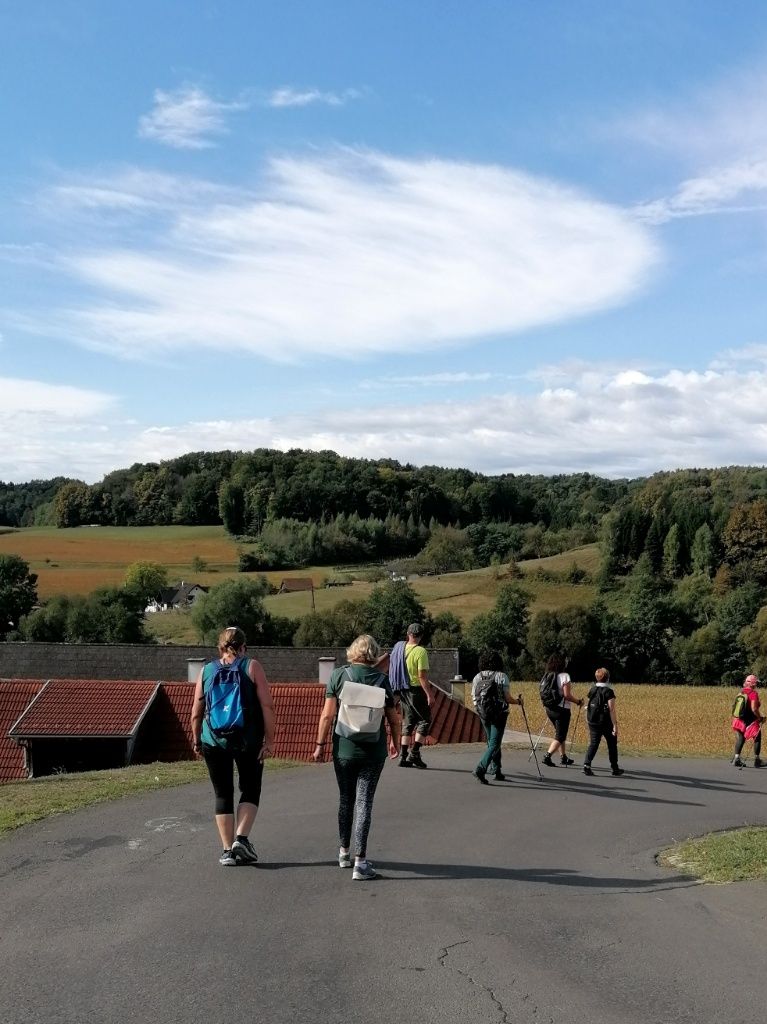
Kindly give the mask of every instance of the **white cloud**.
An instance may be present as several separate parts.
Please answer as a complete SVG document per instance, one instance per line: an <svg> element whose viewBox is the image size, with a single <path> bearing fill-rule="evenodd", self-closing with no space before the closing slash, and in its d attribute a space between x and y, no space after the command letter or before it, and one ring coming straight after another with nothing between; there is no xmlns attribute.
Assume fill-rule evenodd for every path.
<svg viewBox="0 0 767 1024"><path fill-rule="evenodd" d="M154 105L151 111L139 119L138 133L139 137L159 142L175 148L186 149L203 149L215 146L214 137L227 132L226 120L229 113L248 108L243 101L223 102L215 100L197 86L185 85L173 91L156 90L154 94Z"/></svg>
<svg viewBox="0 0 767 1024"><path fill-rule="evenodd" d="M87 344L131 356L200 347L247 352L286 362L308 356L355 358L382 352L424 351L494 335L515 334L543 324L564 321L626 302L643 286L659 254L649 232L628 213L556 184L509 169L436 160L400 160L378 153L342 152L328 158L273 160L257 195L209 195L181 180L175 196L163 200L161 188L152 193L152 202L164 205L166 217L152 216L153 236L131 248L99 244L65 257L68 270L106 300L68 314L56 310L53 329L67 323L70 336ZM182 198L190 187L195 203L184 207ZM104 202L104 181L99 182L99 200ZM141 190L126 191L142 202Z"/></svg>
<svg viewBox="0 0 767 1024"><path fill-rule="evenodd" d="M507 375L485 372L474 373L462 371L396 376L385 376L362 380L359 385L362 389L383 392L392 389L417 390L423 388L452 387L457 384L484 383L494 379L507 379Z"/></svg>
<svg viewBox="0 0 767 1024"><path fill-rule="evenodd" d="M663 223L674 218L706 215L723 212L731 213L767 209L767 157L755 159L744 159L735 163L712 169L703 175L684 181L672 196L639 205L635 211L640 218L651 223ZM745 208L743 202L749 203Z"/></svg>
<svg viewBox="0 0 767 1024"><path fill-rule="evenodd" d="M0 446L0 479L22 480L64 472L95 481L107 471L137 462L157 461L200 450L271 448L331 449L348 456L397 459L408 462L470 468L490 473L511 472L567 473L585 470L608 476L640 476L663 469L767 463L767 360L762 349L727 353L704 371L676 369L657 371L583 364L565 370L554 386L542 382L536 389L494 391L418 403L333 402L316 412L250 419L205 420L146 428L104 419L109 397L88 392L85 397L60 395L26 417L11 411L0 427L14 436L14 444ZM17 409L30 382L7 382L0 386L0 401L15 391Z"/></svg>
<svg viewBox="0 0 767 1024"><path fill-rule="evenodd" d="M283 87L272 92L266 101L268 106L275 108L304 107L315 104L334 106L341 106L352 100L360 98L362 94L360 90L350 88L341 92L323 91L316 88L300 89L292 87Z"/></svg>

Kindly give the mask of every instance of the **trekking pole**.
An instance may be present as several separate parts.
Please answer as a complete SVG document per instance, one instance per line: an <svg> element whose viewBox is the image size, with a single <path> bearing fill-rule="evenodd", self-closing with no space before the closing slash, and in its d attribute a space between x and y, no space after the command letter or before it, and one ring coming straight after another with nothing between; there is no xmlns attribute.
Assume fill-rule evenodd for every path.
<svg viewBox="0 0 767 1024"><path fill-rule="evenodd" d="M538 750L537 749L538 744L539 745L542 738L546 727L546 721L544 721L540 732L535 742L534 749ZM531 753L528 757L528 764L533 756L532 750Z"/></svg>
<svg viewBox="0 0 767 1024"><path fill-rule="evenodd" d="M577 732L578 724L582 708L582 705L579 705L578 713L577 713L575 726L573 731L573 735L570 743L571 749L571 753L573 753L575 748L575 739ZM566 763L565 767L570 767Z"/></svg>
<svg viewBox="0 0 767 1024"><path fill-rule="evenodd" d="M533 742L531 734L524 704L520 703L531 747L531 751L534 758L538 775L539 781L543 781L543 777L538 763L536 751Z"/></svg>

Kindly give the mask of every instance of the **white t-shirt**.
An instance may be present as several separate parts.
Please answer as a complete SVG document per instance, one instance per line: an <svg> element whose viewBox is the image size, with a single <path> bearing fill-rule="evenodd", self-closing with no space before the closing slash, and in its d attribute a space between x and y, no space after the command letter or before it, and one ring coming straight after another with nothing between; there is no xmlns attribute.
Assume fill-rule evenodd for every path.
<svg viewBox="0 0 767 1024"><path fill-rule="evenodd" d="M561 700L559 706L565 708L569 706L571 702L565 699L563 695L564 691L564 685L571 683L571 679L568 673L562 672L557 675L557 684Z"/></svg>

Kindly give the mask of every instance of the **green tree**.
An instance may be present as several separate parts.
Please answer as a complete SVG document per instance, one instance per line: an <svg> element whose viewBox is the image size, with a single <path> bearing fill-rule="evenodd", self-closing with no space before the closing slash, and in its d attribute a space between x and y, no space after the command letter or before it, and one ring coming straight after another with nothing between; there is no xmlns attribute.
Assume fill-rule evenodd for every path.
<svg viewBox="0 0 767 1024"><path fill-rule="evenodd" d="M145 601L150 600L156 596L160 590L168 585L168 571L166 567L158 563L150 561L140 561L130 564L126 570L124 584L125 588Z"/></svg>
<svg viewBox="0 0 767 1024"><path fill-rule="evenodd" d="M703 573L711 577L716 569L716 565L713 533L708 523L704 523L696 531L691 548L691 560L693 572Z"/></svg>
<svg viewBox="0 0 767 1024"><path fill-rule="evenodd" d="M30 572L28 563L18 556L9 554L0 554L0 639L4 638L19 622L22 617L31 611L37 601L37 575Z"/></svg>
<svg viewBox="0 0 767 1024"><path fill-rule="evenodd" d="M739 638L747 659L744 669L746 665L762 679L767 676L767 607L762 607L758 613L753 623L742 630Z"/></svg>
<svg viewBox="0 0 767 1024"><path fill-rule="evenodd" d="M748 579L767 584L767 500L759 499L754 501L737 505L732 509L722 536L725 560L732 570L738 581L742 582Z"/></svg>
<svg viewBox="0 0 767 1024"><path fill-rule="evenodd" d="M573 606L556 611L542 609L533 618L529 628L527 646L533 669L538 673L552 652L561 652L568 660L568 671L575 680L589 679L593 675L595 653L599 646L599 628L597 619L591 610L583 607Z"/></svg>
<svg viewBox="0 0 767 1024"><path fill-rule="evenodd" d="M467 627L465 635L466 643L476 652L487 650L499 652L509 666L519 657L526 648L528 636L530 595L516 584L508 583L500 587L492 610L475 617Z"/></svg>
<svg viewBox="0 0 767 1024"><path fill-rule="evenodd" d="M440 573L470 569L475 562L470 540L465 530L460 530L450 526L436 528L416 560L416 566L419 571Z"/></svg>
<svg viewBox="0 0 767 1024"><path fill-rule="evenodd" d="M68 641L67 624L71 601L67 595L57 595L49 600L44 606L33 610L21 620L18 632L22 639L29 642L37 642L60 643Z"/></svg>
<svg viewBox="0 0 767 1024"><path fill-rule="evenodd" d="M674 579L678 577L681 571L681 545L678 526L675 522L670 528L664 541L663 548L663 571L669 579Z"/></svg>
<svg viewBox="0 0 767 1024"><path fill-rule="evenodd" d="M359 635L367 631L369 615L367 601L342 600L331 609L306 615L300 622L292 640L297 647L332 647L347 646Z"/></svg>
<svg viewBox="0 0 767 1024"><path fill-rule="evenodd" d="M689 637L676 637L672 644L672 654L684 682L691 685L705 685L718 684L721 680L725 644L717 622L712 622L694 631Z"/></svg>
<svg viewBox="0 0 767 1024"><path fill-rule="evenodd" d="M225 528L231 535L240 536L245 532L245 496L242 486L226 480L220 487L218 503L219 513Z"/></svg>
<svg viewBox="0 0 767 1024"><path fill-rule="evenodd" d="M21 621L19 632L24 639L32 641L115 644L120 643L146 643L148 639L144 630L143 599L127 590L118 588L102 588L86 596L60 596L52 599L43 607L32 612Z"/></svg>
<svg viewBox="0 0 767 1024"><path fill-rule="evenodd" d="M407 626L415 621L424 625L424 641L429 641L433 622L410 585L405 581L393 581L374 588L367 602L367 615L366 630L383 646L388 647L405 637Z"/></svg>
<svg viewBox="0 0 767 1024"><path fill-rule="evenodd" d="M221 631L228 625L237 625L243 630L251 646L272 644L273 622L263 604L263 598L268 592L268 583L264 577L246 578L240 576L222 582L196 601L191 612L191 619L202 643L214 645Z"/></svg>
<svg viewBox="0 0 767 1024"><path fill-rule="evenodd" d="M55 525L60 528L67 528L76 527L88 521L89 503L89 490L86 484L79 482L70 482L61 487L54 497L54 509Z"/></svg>

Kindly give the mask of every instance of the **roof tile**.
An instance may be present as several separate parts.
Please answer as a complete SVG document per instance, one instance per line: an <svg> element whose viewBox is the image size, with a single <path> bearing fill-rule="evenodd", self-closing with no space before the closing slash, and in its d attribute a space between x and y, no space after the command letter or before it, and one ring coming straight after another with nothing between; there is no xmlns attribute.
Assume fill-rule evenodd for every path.
<svg viewBox="0 0 767 1024"><path fill-rule="evenodd" d="M158 682L78 680L49 680L12 729L13 737L83 737L132 736L158 689Z"/></svg>
<svg viewBox="0 0 767 1024"><path fill-rule="evenodd" d="M45 683L41 680L0 680L0 782L26 778L24 751L7 733L10 728L20 716L33 698L42 688Z"/></svg>

